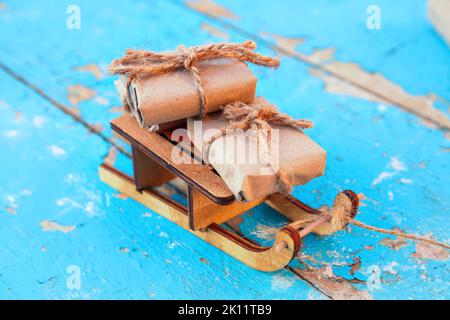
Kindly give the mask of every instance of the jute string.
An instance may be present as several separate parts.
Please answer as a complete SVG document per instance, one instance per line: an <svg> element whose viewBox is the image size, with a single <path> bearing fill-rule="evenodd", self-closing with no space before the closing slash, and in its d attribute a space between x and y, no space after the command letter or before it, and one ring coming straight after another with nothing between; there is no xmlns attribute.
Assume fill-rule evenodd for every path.
<svg viewBox="0 0 450 320"><path fill-rule="evenodd" d="M268 67L279 67L279 60L253 52L256 48L256 43L253 41L246 41L242 43L221 43L191 47L179 46L175 52L159 53L142 50L127 50L124 57L114 60L109 67L109 71L113 74L125 75L128 79L128 85L134 80L143 75L158 75L172 72L180 68L184 68L190 71L194 80L199 98L200 111L199 115L202 120L208 111L208 102L205 94L203 81L197 65L199 61L217 58L229 58L247 62Z"/></svg>
<svg viewBox="0 0 450 320"><path fill-rule="evenodd" d="M411 233L407 233L395 230L390 230L376 227L366 224L350 217L350 213L352 209L352 204L348 197L344 194L339 194L336 198L332 207L333 208L323 207L319 209L320 213L317 218L306 219L293 222L289 225L296 229L303 228L306 224L317 220L324 216L328 217L330 223L334 231L342 230L349 223L368 230L412 240L425 242L434 245L442 247L446 249L450 249L450 245L430 238L416 235ZM260 230L261 233L267 232L274 233L278 232L282 228L268 228L264 230Z"/></svg>
<svg viewBox="0 0 450 320"><path fill-rule="evenodd" d="M450 245L425 237L399 231L395 230L389 230L380 228L365 224L361 222L350 217L349 213L351 209L351 202L344 194L339 194L336 198L334 204L332 208L328 210L322 210L323 214L330 216L330 222L335 230L340 230L344 228L347 223L349 223L365 229L377 232L384 234L387 234L418 241L421 241L435 245L440 246L447 249L450 249Z"/></svg>
<svg viewBox="0 0 450 320"><path fill-rule="evenodd" d="M275 171L273 163L273 158L270 151L270 142L272 129L271 124L275 124L302 129L314 127L311 121L301 119L299 120L294 119L288 115L279 112L275 106L267 104L257 104L259 103L248 104L241 102L233 102L221 108L223 112L222 117L229 121L229 125L221 129L220 133L212 137L203 147L205 160L209 158L209 150L212 143L217 139L234 130L249 130L256 135L258 146L264 148L263 157L264 164L272 167L278 178L279 193L286 194L290 193L292 186L291 179L287 173L281 169Z"/></svg>

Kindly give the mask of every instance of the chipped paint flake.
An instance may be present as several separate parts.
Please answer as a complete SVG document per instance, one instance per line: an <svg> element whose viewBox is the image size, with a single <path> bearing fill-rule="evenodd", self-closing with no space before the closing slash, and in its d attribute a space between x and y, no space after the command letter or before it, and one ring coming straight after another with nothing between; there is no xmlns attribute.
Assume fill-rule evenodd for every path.
<svg viewBox="0 0 450 320"><path fill-rule="evenodd" d="M201 29L202 30L206 32L212 36L216 38L219 38L225 40L229 40L230 36L226 33L220 29L210 24L206 23L202 23L200 27Z"/></svg>
<svg viewBox="0 0 450 320"><path fill-rule="evenodd" d="M15 209L10 207L6 207L8 208L5 208L5 211L12 215L16 215L17 213Z"/></svg>
<svg viewBox="0 0 450 320"><path fill-rule="evenodd" d="M98 65L94 64L86 64L88 65L77 67L75 69L76 71L87 72L91 73L97 80L102 80L104 77L104 73L103 71Z"/></svg>
<svg viewBox="0 0 450 320"><path fill-rule="evenodd" d="M395 170L398 171L403 171L407 170L407 169L404 163L401 162L398 158L399 157L391 157L390 160L390 167Z"/></svg>
<svg viewBox="0 0 450 320"><path fill-rule="evenodd" d="M52 145L48 147L54 157L59 157L64 156L66 155L66 151L63 149L55 145Z"/></svg>
<svg viewBox="0 0 450 320"><path fill-rule="evenodd" d="M11 130L4 132L3 136L4 135L6 137L12 138L17 137L18 133L16 130Z"/></svg>
<svg viewBox="0 0 450 320"><path fill-rule="evenodd" d="M161 231L159 235L159 237L164 238L169 238L168 234L165 232Z"/></svg>
<svg viewBox="0 0 450 320"><path fill-rule="evenodd" d="M40 222L41 230L45 232L52 231L57 231L65 233L68 233L74 230L76 227L72 225L66 226L61 225L54 221L48 220L44 220Z"/></svg>
<svg viewBox="0 0 450 320"><path fill-rule="evenodd" d="M356 84L361 88L370 92L374 95L391 104L399 106L406 111L416 115L425 120L434 124L441 128L450 129L450 120L445 113L434 107L435 96L415 96L407 92L399 85L386 78L382 75L377 73L371 73L365 70L360 66L354 63L332 62L324 65L324 69L342 78L351 83Z"/></svg>
<svg viewBox="0 0 450 320"><path fill-rule="evenodd" d="M18 206L16 196L11 195L7 195L6 198L9 204L12 208L18 208Z"/></svg>
<svg viewBox="0 0 450 320"><path fill-rule="evenodd" d="M271 284L272 290L285 290L289 288L294 284L296 280L295 277L289 276L284 276L279 274L275 274L272 278Z"/></svg>
<svg viewBox="0 0 450 320"><path fill-rule="evenodd" d="M305 270L298 268L294 269L298 275L303 279L309 283L313 284L317 288L331 298L337 300L373 300L372 296L366 291L362 291L358 290L353 286L345 279L340 277L334 276L330 278L324 274L325 269L317 269Z"/></svg>
<svg viewBox="0 0 450 320"><path fill-rule="evenodd" d="M368 72L356 63L333 61L324 64L320 59L332 60L334 51L329 48L324 50L329 50L323 52L319 49L310 56L293 52L293 55L300 59L316 66L310 70L310 74L320 79L325 83L325 90L330 93L344 95L381 103L387 105L394 105L399 107L408 112L420 117L426 125L448 129L450 129L450 120L447 114L434 107L435 100L447 102L446 100L432 93L426 96L416 96L407 92L399 85L380 74Z"/></svg>
<svg viewBox="0 0 450 320"><path fill-rule="evenodd" d="M92 217L93 216L97 215L96 208L95 204L91 201L90 201L86 204L85 209L86 213L90 216Z"/></svg>
<svg viewBox="0 0 450 320"><path fill-rule="evenodd" d="M362 207L366 206L366 204L364 200L368 199L367 198L363 193L358 193L357 195L359 199L359 203L360 201L359 205Z"/></svg>
<svg viewBox="0 0 450 320"><path fill-rule="evenodd" d="M405 178L400 178L398 181L399 183L404 184L412 184L413 182L413 180Z"/></svg>
<svg viewBox="0 0 450 320"><path fill-rule="evenodd" d="M188 7L204 14L214 17L219 18L238 19L238 16L231 11L225 7L217 3L212 0L189 0L185 3Z"/></svg>
<svg viewBox="0 0 450 320"><path fill-rule="evenodd" d="M5 101L0 99L0 107L3 109L11 109L11 106Z"/></svg>
<svg viewBox="0 0 450 320"><path fill-rule="evenodd" d="M0 10L5 10L7 7L8 6L4 3L0 3Z"/></svg>
<svg viewBox="0 0 450 320"><path fill-rule="evenodd" d="M372 186L374 186L382 182L383 181L391 178L397 174L402 171L406 171L407 169L406 165L402 162L400 161L398 157L394 156L390 158L390 161L388 165L390 169L395 170L393 171L387 171L381 172L377 178L372 182ZM401 178L399 181L403 181L408 179Z"/></svg>
<svg viewBox="0 0 450 320"><path fill-rule="evenodd" d="M369 92L362 89L348 82L339 79L328 74L322 70L315 68L311 68L309 72L311 75L323 81L325 85L325 91L329 93L339 95L350 96L370 101L381 103L388 103L388 102L374 95Z"/></svg>
<svg viewBox="0 0 450 320"><path fill-rule="evenodd" d="M77 84L78 85L73 85L68 87L68 99L72 105L73 107L77 107L80 103L94 98L96 94L96 91L83 85Z"/></svg>
<svg viewBox="0 0 450 320"><path fill-rule="evenodd" d="M392 191L388 191L388 197L390 201L393 201L394 199L394 195Z"/></svg>
<svg viewBox="0 0 450 320"><path fill-rule="evenodd" d="M377 185L383 181L392 177L396 175L396 172L383 172L379 174L379 175L372 183L373 186Z"/></svg>
<svg viewBox="0 0 450 320"><path fill-rule="evenodd" d="M332 59L336 50L335 48L331 47L329 48L321 49L317 49L311 53L308 57L310 61L314 63L321 64Z"/></svg>
<svg viewBox="0 0 450 320"><path fill-rule="evenodd" d="M114 164L116 160L118 152L116 148L112 146L111 146L108 151L108 152L104 158L103 160L104 164L106 164L110 166L114 166Z"/></svg>
<svg viewBox="0 0 450 320"><path fill-rule="evenodd" d="M330 278L334 277L333 266L330 264L328 264L324 266L322 270L322 274L327 277Z"/></svg>
<svg viewBox="0 0 450 320"><path fill-rule="evenodd" d="M16 124L18 124L22 122L23 118L23 113L19 111L15 113L15 120Z"/></svg>
<svg viewBox="0 0 450 320"><path fill-rule="evenodd" d="M123 107L124 106L116 106L109 108L109 112L118 113L124 113L125 111Z"/></svg>
<svg viewBox="0 0 450 320"><path fill-rule="evenodd" d="M390 265L384 266L382 270L385 272L392 274L398 274L398 271L394 269L399 265L397 262L393 261L389 264Z"/></svg>
<svg viewBox="0 0 450 320"><path fill-rule="evenodd" d="M351 268L349 272L350 275L354 276L355 272L359 270L361 267L361 259L360 257L356 257L353 259L353 263L351 264L350 265Z"/></svg>
<svg viewBox="0 0 450 320"><path fill-rule="evenodd" d="M297 47L304 42L304 38L294 37L288 37L270 33L269 33L264 32L260 35L266 38L270 38L274 40L278 48L277 47L277 51L281 54L286 54L284 55L294 56L298 55L297 51L296 50Z"/></svg>
<svg viewBox="0 0 450 320"><path fill-rule="evenodd" d="M119 199L124 200L128 199L128 196L124 194L120 193L118 193L113 196Z"/></svg>
<svg viewBox="0 0 450 320"><path fill-rule="evenodd" d="M65 197L56 200L56 205L59 206L63 206L70 205L74 207L81 207L81 205L75 201L67 197Z"/></svg>
<svg viewBox="0 0 450 320"><path fill-rule="evenodd" d="M414 258L419 259L440 260L444 261L448 259L449 255L448 251L444 248L435 245L420 241L416 243L415 251L410 255Z"/></svg>
<svg viewBox="0 0 450 320"><path fill-rule="evenodd" d="M450 14L450 2L447 0L428 0L428 17L433 26L446 41L450 49L450 22L449 18Z"/></svg>
<svg viewBox="0 0 450 320"><path fill-rule="evenodd" d="M41 128L45 121L45 118L41 116L34 116L33 119L33 125L37 128Z"/></svg>
<svg viewBox="0 0 450 320"><path fill-rule="evenodd" d="M93 130L94 131L98 133L100 133L104 130L104 126L100 123L94 123L96 124L92 124L91 127Z"/></svg>
<svg viewBox="0 0 450 320"><path fill-rule="evenodd" d="M24 189L20 191L19 194L24 196L28 196L32 195L32 191L27 189Z"/></svg>
<svg viewBox="0 0 450 320"><path fill-rule="evenodd" d="M394 250L399 250L403 247L408 245L404 238L398 237L394 238L396 239L388 238L386 238L382 239L379 243L384 246L388 247Z"/></svg>
<svg viewBox="0 0 450 320"><path fill-rule="evenodd" d="M101 105L105 106L110 104L110 101L104 97L99 96L95 98L95 102L96 102Z"/></svg>
<svg viewBox="0 0 450 320"><path fill-rule="evenodd" d="M171 241L173 242L169 242L166 246L167 248L172 250L173 249L180 246L180 243L176 241Z"/></svg>

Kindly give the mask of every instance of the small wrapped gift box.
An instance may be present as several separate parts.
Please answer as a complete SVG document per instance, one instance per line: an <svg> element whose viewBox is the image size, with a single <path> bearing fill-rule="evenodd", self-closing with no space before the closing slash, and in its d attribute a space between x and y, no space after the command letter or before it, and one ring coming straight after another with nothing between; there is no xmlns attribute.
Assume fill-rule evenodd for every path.
<svg viewBox="0 0 450 320"><path fill-rule="evenodd" d="M170 73L143 76L131 82L128 88L130 94L127 94L127 77L121 77L115 84L122 101L126 107L142 127L148 127L159 124L196 116L200 113L200 107L196 84L188 70L180 69ZM199 62L198 66L202 79L206 98L208 102L208 112L215 112L221 106L234 101L250 102L254 101L257 79L244 62L231 59L212 59Z"/></svg>
<svg viewBox="0 0 450 320"><path fill-rule="evenodd" d="M288 175L291 186L305 184L314 178L323 175L326 161L326 151L311 139L300 129L276 124L271 125L269 143L258 139L258 133L251 129L246 131L240 130L227 132L225 135L217 136L220 131L229 125L228 121L221 118L221 113L210 114L202 121L192 118L188 119L187 125L190 138L199 154L203 155L205 161L213 166L239 201L245 202L250 201L281 191L278 174L280 170ZM259 98L254 102L268 104L263 98ZM218 137L213 142L209 143L214 136Z"/></svg>
<svg viewBox="0 0 450 320"><path fill-rule="evenodd" d="M146 128L156 125L196 116L202 118L208 113L215 112L222 106L235 101L249 103L254 100L257 79L247 66L246 62L269 67L275 67L279 66L279 60L253 52L257 45L252 41L246 41L240 44L226 43L213 44L188 48L182 46L178 47L176 51L159 53L141 50L128 50L124 57L114 60L109 67L111 73L121 75L115 84L126 110L132 114L141 126Z"/></svg>

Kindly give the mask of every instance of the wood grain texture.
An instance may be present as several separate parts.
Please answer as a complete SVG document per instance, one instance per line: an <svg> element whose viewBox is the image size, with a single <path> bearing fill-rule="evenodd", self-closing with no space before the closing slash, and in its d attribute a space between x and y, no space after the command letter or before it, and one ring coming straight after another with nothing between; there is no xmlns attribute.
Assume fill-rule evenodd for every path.
<svg viewBox="0 0 450 320"><path fill-rule="evenodd" d="M158 187L167 182L175 178L176 176L153 160L138 149L132 146L133 168L133 175L137 190L141 191L146 188L154 187Z"/></svg>
<svg viewBox="0 0 450 320"><path fill-rule="evenodd" d="M241 203L237 201L227 205L220 205L216 203L191 186L189 186L188 191L189 211L190 223L191 221L190 227L194 230L202 229L213 223L220 224L225 222L251 209L265 201L265 198L258 199L247 203Z"/></svg>

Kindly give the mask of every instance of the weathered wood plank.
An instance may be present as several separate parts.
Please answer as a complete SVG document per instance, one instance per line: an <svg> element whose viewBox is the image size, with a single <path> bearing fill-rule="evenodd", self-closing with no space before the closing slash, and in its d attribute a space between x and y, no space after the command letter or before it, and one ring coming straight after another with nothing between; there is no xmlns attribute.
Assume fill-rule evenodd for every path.
<svg viewBox="0 0 450 320"><path fill-rule="evenodd" d="M281 298L324 298L288 271L265 277L233 263L230 258L197 242L165 221L145 215L142 207L130 200L123 200L97 181L96 168L109 147L103 140L89 134L27 90L2 76L0 89L2 133L0 140L3 150L19 157L3 159L1 172L9 182L0 188L5 210L0 214L2 247L0 254L8 264L1 267L0 288L7 297L166 298L244 297ZM225 29L217 19L208 19L188 9L183 2L154 1L126 6L113 2L100 5L89 1L78 1L83 17L80 31L66 29L65 3L44 1L34 4L8 1L0 14L0 41L7 44L0 53L0 61L41 88L50 96L79 113L85 121L109 136L108 121L118 116L119 101L105 67L111 59L122 54L127 47L140 47L161 50L173 48L182 43L187 45L221 40L242 41L246 36L238 28L322 63L334 55L335 62L343 63L346 72L353 62L364 71L377 72L412 95L418 95L448 116L450 52L425 19L425 3L421 1L378 1L382 12L382 30L369 32L365 25L368 2L354 1L321 1L265 2L263 6L245 0L223 3L228 10L225 19L235 29ZM360 220L382 227L397 227L410 232L429 234L440 240L448 240L450 204L448 134L423 125L422 118L390 105L378 97L371 97L311 71L311 66L294 57L284 57L278 71L255 69L259 77L258 91L293 116L312 119L317 126L308 133L328 151L326 176L295 190L296 195L309 204L330 204L336 192L351 187L366 196ZM444 254L431 259L431 249L403 240L386 241L384 236L353 228L348 232L325 238L311 237L306 239L301 260L312 267L321 268L326 276L333 274L346 279L374 280L372 271L380 270L381 286L368 291L376 298L449 298L447 260ZM237 225L243 232L252 233L262 224L275 225L277 220L264 205ZM67 291L65 268L70 264L79 264L85 274L83 291ZM44 222L45 229L72 230L68 233L40 231L40 222L56 220L60 226ZM130 170L129 161L119 155L117 162ZM329 297L330 291L323 283L316 286ZM199 279L208 279L204 288L193 285ZM271 54L271 49L259 42L261 51ZM176 271L181 265L189 275L181 275ZM356 288L367 290L367 285L361 282ZM101 213L91 218L87 212ZM175 16L178 24L170 23Z"/></svg>

